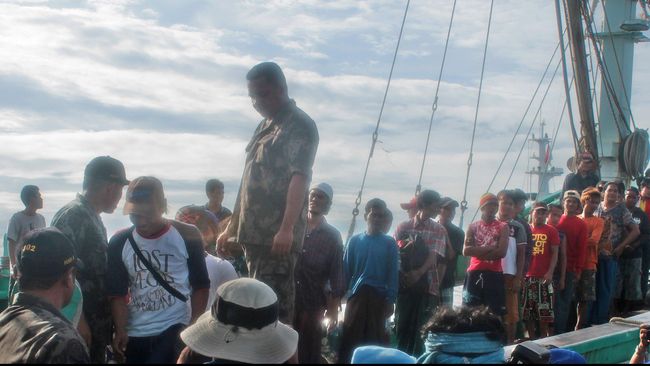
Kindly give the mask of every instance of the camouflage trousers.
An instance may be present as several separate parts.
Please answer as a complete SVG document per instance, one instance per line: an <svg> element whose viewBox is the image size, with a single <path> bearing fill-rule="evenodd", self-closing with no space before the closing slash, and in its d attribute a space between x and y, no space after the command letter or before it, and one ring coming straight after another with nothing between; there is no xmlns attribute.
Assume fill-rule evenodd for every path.
<svg viewBox="0 0 650 366"><path fill-rule="evenodd" d="M280 321L286 324L292 324L294 317L295 289L294 271L298 256L298 253L293 251L288 254L280 256L271 254L271 246L261 245L250 245L244 244L243 246L250 277L265 283L274 290L278 298L279 306L279 317Z"/></svg>
<svg viewBox="0 0 650 366"><path fill-rule="evenodd" d="M83 313L91 332L91 344L89 348L90 357L92 363L106 363L106 347L111 344L112 338L112 328L113 324L110 309L110 305L106 297L97 294L93 297L88 296L89 292L84 294Z"/></svg>

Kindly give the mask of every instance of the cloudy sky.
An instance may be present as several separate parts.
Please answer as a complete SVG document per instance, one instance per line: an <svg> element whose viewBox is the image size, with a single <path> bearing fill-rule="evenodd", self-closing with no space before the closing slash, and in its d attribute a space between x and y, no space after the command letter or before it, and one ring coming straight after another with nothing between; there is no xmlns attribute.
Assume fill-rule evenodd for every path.
<svg viewBox="0 0 650 366"><path fill-rule="evenodd" d="M172 213L185 204L204 203L203 181L216 176L226 182L225 206L232 207L241 176L245 146L260 118L252 108L245 85L245 72L259 61L272 60L280 64L287 74L291 96L318 124L320 140L313 180L331 182L336 197L329 221L346 232L379 111L405 5L405 1L311 0L219 1L167 0L29 1L0 1L0 227L6 228L10 214L21 209L18 193L24 184L40 185L45 199L43 213L49 223L55 211L80 191L84 165L96 155L111 155L125 162L128 176L155 175L163 180ZM385 109L376 153L372 161L364 199L383 197L396 214L396 222L406 218L398 203L407 201L415 189L453 0L412 0ZM470 217L495 171L558 42L553 1L498 0L495 6L469 191ZM458 4L423 183L426 187L461 200L490 3L483 0L461 0ZM647 43L637 45L632 110L636 116L650 116L650 51ZM556 128L564 100L563 87L558 73L539 114L548 125L549 135ZM502 189L542 98L538 95L493 190ZM555 165L563 168L573 149L567 124L561 128L554 152ZM525 148L509 187L528 188L529 146ZM109 234L130 223L122 214L103 215ZM545 91L558 60L557 56L541 89ZM561 177L551 181L551 189L561 187ZM636 117L642 127L649 127L644 118Z"/></svg>

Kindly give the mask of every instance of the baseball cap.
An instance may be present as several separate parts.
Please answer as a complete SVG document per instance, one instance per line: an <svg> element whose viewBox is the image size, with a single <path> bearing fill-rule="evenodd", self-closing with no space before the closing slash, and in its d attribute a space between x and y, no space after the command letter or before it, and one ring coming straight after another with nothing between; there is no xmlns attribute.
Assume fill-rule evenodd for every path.
<svg viewBox="0 0 650 366"><path fill-rule="evenodd" d="M331 202L333 199L333 190L331 186L328 184L323 182L318 184L311 187L311 190L318 190L324 193L329 199Z"/></svg>
<svg viewBox="0 0 650 366"><path fill-rule="evenodd" d="M563 196L563 201L567 199L568 198L573 198L578 200L579 202L580 200L580 193L579 193L575 190L569 190L565 192Z"/></svg>
<svg viewBox="0 0 650 366"><path fill-rule="evenodd" d="M400 206L403 210L409 210L417 207L417 197L413 197L409 202L405 203L401 203Z"/></svg>
<svg viewBox="0 0 650 366"><path fill-rule="evenodd" d="M440 207L444 208L445 207L455 207L453 208L459 207L459 203L455 200L449 197L443 197L441 200L441 202Z"/></svg>
<svg viewBox="0 0 650 366"><path fill-rule="evenodd" d="M277 295L269 286L255 279L249 278L240 278L222 284L217 290L217 298L210 311L205 312L196 322L181 333L181 339L191 349L203 355L224 360L235 361L246 363L263 363L276 364L285 362L296 353L298 342L298 333L278 320L279 312L279 305Z"/></svg>
<svg viewBox="0 0 650 366"><path fill-rule="evenodd" d="M87 178L91 178L120 183L127 186L130 182L126 178L124 165L118 160L109 156L100 156L94 158L85 166L84 176Z"/></svg>
<svg viewBox="0 0 650 366"><path fill-rule="evenodd" d="M535 202L532 208L532 211L536 211L541 209L542 210L548 211L548 206L546 203L542 202Z"/></svg>
<svg viewBox="0 0 650 366"><path fill-rule="evenodd" d="M72 267L81 268L81 262L75 255L74 248L68 237L56 228L52 227L36 229L27 233L20 248L17 258L17 267L22 276L33 278L48 278L62 275L67 270Z"/></svg>
<svg viewBox="0 0 650 366"><path fill-rule="evenodd" d="M147 176L142 176L131 181L128 187L126 195L126 200L123 212L125 215L134 214L140 214L149 215L156 212L158 208L165 208L165 200L162 182L155 177Z"/></svg>

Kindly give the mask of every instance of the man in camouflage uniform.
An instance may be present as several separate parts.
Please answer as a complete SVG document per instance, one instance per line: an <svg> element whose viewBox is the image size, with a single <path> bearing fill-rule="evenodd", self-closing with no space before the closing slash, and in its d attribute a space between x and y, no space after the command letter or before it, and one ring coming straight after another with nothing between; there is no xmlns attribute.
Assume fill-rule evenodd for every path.
<svg viewBox="0 0 650 366"><path fill-rule="evenodd" d="M280 321L292 324L295 293L294 268L301 249L306 229L307 197L312 168L318 144L318 133L314 121L289 98L284 74L276 63L266 62L253 67L247 74L248 89L254 108L265 118L259 125L246 149L247 155L242 179L231 222L218 241L218 249L223 254L228 237L234 236L244 249L250 276L266 283L276 292L280 301Z"/></svg>
<svg viewBox="0 0 650 366"><path fill-rule="evenodd" d="M0 363L36 363L43 364L66 363L89 363L90 359L84 341L74 327L59 310L70 302L75 285L75 272L78 261L75 257L73 246L64 234L54 228L32 230L27 234L17 256L18 281L22 291L16 297L15 303L0 314Z"/></svg>
<svg viewBox="0 0 650 366"><path fill-rule="evenodd" d="M111 344L112 328L110 305L105 288L105 278L107 263L107 233L100 216L101 213L113 213L122 195L123 187L128 184L123 164L119 161L109 156L102 156L93 159L85 168L83 187L84 192L57 212L52 221L52 226L56 227L66 234L73 244L76 252L85 265L83 270L79 272L78 278L83 294L83 315L89 326L91 334L90 355L93 363L106 363L105 350L107 345Z"/></svg>

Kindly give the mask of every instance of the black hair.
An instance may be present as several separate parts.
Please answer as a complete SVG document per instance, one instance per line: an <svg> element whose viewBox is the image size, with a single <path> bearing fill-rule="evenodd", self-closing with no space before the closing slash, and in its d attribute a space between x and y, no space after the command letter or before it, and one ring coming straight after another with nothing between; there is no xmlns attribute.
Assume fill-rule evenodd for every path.
<svg viewBox="0 0 650 366"><path fill-rule="evenodd" d="M419 210L429 206L433 204L439 203L441 199L439 193L433 190L424 190L417 195L416 202L416 206Z"/></svg>
<svg viewBox="0 0 650 366"><path fill-rule="evenodd" d="M287 85L285 76L280 66L273 62L263 62L258 64L248 71L246 78L249 81L258 79L265 78L267 82L274 86L282 89L286 91L287 89Z"/></svg>
<svg viewBox="0 0 650 366"><path fill-rule="evenodd" d="M29 206L31 200L38 195L39 191L39 187L38 187L34 185L27 185L22 188L20 195L21 200L25 206Z"/></svg>
<svg viewBox="0 0 650 366"><path fill-rule="evenodd" d="M211 179L206 182L205 189L207 194L208 193L212 192L216 189L218 188L222 190L224 189L224 185L220 180L216 179Z"/></svg>
<svg viewBox="0 0 650 366"><path fill-rule="evenodd" d="M640 188L649 187L650 187L650 179L646 178L647 179L643 179L640 184Z"/></svg>
<svg viewBox="0 0 650 366"><path fill-rule="evenodd" d="M440 307L422 330L426 338L427 333L462 333L485 332L488 339L501 342L505 342L505 328L500 318L488 308L484 306L474 307L464 306L458 309L454 309L449 307Z"/></svg>
<svg viewBox="0 0 650 366"><path fill-rule="evenodd" d="M518 188L511 190L513 199L514 202L517 203L523 201L527 201L528 199L528 195L522 190Z"/></svg>
<svg viewBox="0 0 650 366"><path fill-rule="evenodd" d="M558 210L562 211L565 209L561 206L563 205L553 203L551 204L549 204L548 207L549 213L551 209L560 209Z"/></svg>
<svg viewBox="0 0 650 366"><path fill-rule="evenodd" d="M628 188L626 192L629 191L630 191L634 192L637 196L641 194L640 193L638 189L638 188L632 186Z"/></svg>
<svg viewBox="0 0 650 366"><path fill-rule="evenodd" d="M384 211L388 210L387 209L387 207L386 202L378 198L373 198L366 203L365 208L365 214L368 214L373 208L376 209L380 209Z"/></svg>
<svg viewBox="0 0 650 366"><path fill-rule="evenodd" d="M46 290L52 288L62 277L62 275L53 276L45 277L32 277L26 276L21 274L18 278L18 283L21 291L38 290Z"/></svg>
<svg viewBox="0 0 650 366"><path fill-rule="evenodd" d="M596 188L602 193L604 192L605 188L608 183L607 181L602 180L597 183Z"/></svg>
<svg viewBox="0 0 650 366"><path fill-rule="evenodd" d="M611 181L604 184L603 190L605 190L611 185L616 185L617 189L619 194L624 194L624 193L626 189L625 185L622 181L618 180L614 181Z"/></svg>
<svg viewBox="0 0 650 366"><path fill-rule="evenodd" d="M514 202L517 202L517 195L511 190L501 190L497 195L497 199L500 200L506 199L510 199Z"/></svg>

